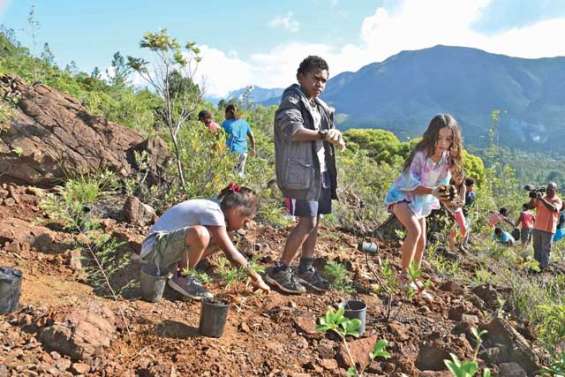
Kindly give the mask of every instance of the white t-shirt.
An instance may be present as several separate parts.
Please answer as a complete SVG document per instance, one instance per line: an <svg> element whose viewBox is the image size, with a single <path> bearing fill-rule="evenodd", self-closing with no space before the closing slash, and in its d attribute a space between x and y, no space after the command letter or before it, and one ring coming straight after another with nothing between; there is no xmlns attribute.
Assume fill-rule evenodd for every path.
<svg viewBox="0 0 565 377"><path fill-rule="evenodd" d="M226 226L225 222L225 218L220 206L217 202L205 199L192 199L177 204L166 211L151 228L148 236L143 243L141 253L141 257L152 250L155 240L154 234L161 232L167 233L182 229L190 226L197 225Z"/></svg>
<svg viewBox="0 0 565 377"><path fill-rule="evenodd" d="M320 169L321 173L326 172L327 170L325 159L325 149L322 141L316 141L316 151L320 165ZM319 110L317 104L312 105L308 101L308 108L312 116L315 130L320 130L321 126L321 115Z"/></svg>

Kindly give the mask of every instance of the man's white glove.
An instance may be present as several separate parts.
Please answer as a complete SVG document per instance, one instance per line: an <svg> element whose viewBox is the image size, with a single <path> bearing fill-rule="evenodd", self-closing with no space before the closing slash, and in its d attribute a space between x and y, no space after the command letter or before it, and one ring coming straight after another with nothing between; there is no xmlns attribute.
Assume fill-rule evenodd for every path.
<svg viewBox="0 0 565 377"><path fill-rule="evenodd" d="M326 134L324 140L325 141L332 144L337 145L341 150L345 149L345 142L342 135L340 131L336 129L330 129Z"/></svg>

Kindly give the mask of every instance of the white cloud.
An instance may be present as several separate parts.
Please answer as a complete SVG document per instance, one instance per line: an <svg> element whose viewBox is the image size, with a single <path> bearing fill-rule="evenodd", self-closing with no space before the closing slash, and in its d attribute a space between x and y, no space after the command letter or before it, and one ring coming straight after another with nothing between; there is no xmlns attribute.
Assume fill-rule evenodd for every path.
<svg viewBox="0 0 565 377"><path fill-rule="evenodd" d="M315 54L322 56L329 62L331 76L347 70L354 71L369 63L383 60L403 50L412 50L430 47L438 44L474 47L491 52L530 58L565 55L565 46L559 37L565 34L565 18L550 19L493 34L483 34L473 29L472 25L476 22L492 0L402 0L392 11L381 7L377 8L374 14L365 18L360 27L360 44L334 45L295 42L277 46L269 50L252 54L246 60L233 55L227 55L219 50L208 48L204 56L203 66L206 74L210 93L225 95L228 91L252 84L264 87L285 87L295 81L295 72L301 60L308 55Z"/></svg>
<svg viewBox="0 0 565 377"><path fill-rule="evenodd" d="M269 22L269 26L273 28L281 28L288 31L295 33L300 30L300 25L298 21L294 17L293 12L288 12L286 16L278 16L273 19Z"/></svg>

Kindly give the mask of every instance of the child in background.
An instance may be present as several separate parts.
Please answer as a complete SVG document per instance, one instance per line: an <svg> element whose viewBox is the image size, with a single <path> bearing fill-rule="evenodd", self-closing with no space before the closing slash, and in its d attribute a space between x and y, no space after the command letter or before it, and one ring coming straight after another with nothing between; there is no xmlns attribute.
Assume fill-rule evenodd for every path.
<svg viewBox="0 0 565 377"><path fill-rule="evenodd" d="M251 278L254 286L267 292L271 289L264 283L260 275L250 268L247 260L235 247L229 237L228 231L240 229L255 216L257 205L256 194L250 189L231 183L219 195L217 201L204 199L193 199L182 202L167 210L151 228L148 235L142 245L141 258L144 263L155 265L162 276L170 272L174 273L173 277L167 281L170 287L184 296L198 300L211 298L212 294L207 290L197 278L182 275L183 269L193 269L201 261L218 251L222 250L226 258L235 265L244 269Z"/></svg>
<svg viewBox="0 0 565 377"><path fill-rule="evenodd" d="M448 237L448 251L452 252L456 250L457 232L457 228L459 228L462 242L460 247L464 251L463 243L467 236L467 224L463 210L465 204L466 194L466 187L463 173L461 172L454 174L450 183L456 187L457 191L457 197L450 203L446 205L446 209L452 217L455 223L451 228ZM455 146L451 150L452 157L457 154Z"/></svg>
<svg viewBox="0 0 565 377"><path fill-rule="evenodd" d="M203 110L199 112L198 117L199 121L201 121L208 129L212 134L216 135L220 131L220 127L213 119L212 115L209 111L205 110Z"/></svg>
<svg viewBox="0 0 565 377"><path fill-rule="evenodd" d="M464 213L466 217L468 214L468 207L472 206L474 203L476 199L476 193L474 188L475 182L473 178L466 178L465 181L465 188L466 192L465 196L465 200Z"/></svg>
<svg viewBox="0 0 565 377"><path fill-rule="evenodd" d="M496 227L494 231L493 238L493 239L502 244L506 246L513 246L515 242L515 241L511 234L507 232L502 230L500 227Z"/></svg>
<svg viewBox="0 0 565 377"><path fill-rule="evenodd" d="M508 224L513 228L514 228L514 224L508 217L508 212L507 208L501 207L498 212L491 211L489 214L488 221L491 226L494 227L503 222L507 223Z"/></svg>
<svg viewBox="0 0 565 377"><path fill-rule="evenodd" d="M521 245L526 248L530 244L532 237L532 233L535 220L535 215L529 211L529 207L528 203L524 203L520 215L515 224L517 228L520 224L520 235Z"/></svg>
<svg viewBox="0 0 565 377"><path fill-rule="evenodd" d="M385 204L403 225L406 231L406 237L401 247L402 258L401 262L402 270L400 278L401 285L406 286L408 282L407 270L410 264L414 263L420 268L426 244L426 218L432 210L440 208L440 201L445 199L446 186L450 180L452 172L459 174L462 170L462 140L460 128L456 120L449 114L438 114L431 120L422 138L405 162L403 172L390 189L385 199ZM453 155L449 152L455 148Z"/></svg>
<svg viewBox="0 0 565 377"><path fill-rule="evenodd" d="M234 153L238 156L236 165L234 169L241 178L245 175L245 168L248 155L248 146L247 139L249 139L251 146L251 155L253 158L256 154L256 144L254 136L249 123L245 120L240 118L239 112L237 108L234 104L229 104L225 110L225 119L222 126L227 136L226 145L230 151Z"/></svg>

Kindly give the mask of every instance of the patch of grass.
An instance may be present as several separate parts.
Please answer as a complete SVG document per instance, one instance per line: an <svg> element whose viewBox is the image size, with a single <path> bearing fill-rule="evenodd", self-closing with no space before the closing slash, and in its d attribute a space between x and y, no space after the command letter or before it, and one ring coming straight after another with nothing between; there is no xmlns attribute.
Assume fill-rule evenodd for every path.
<svg viewBox="0 0 565 377"><path fill-rule="evenodd" d="M472 286L478 286L487 283L491 281L492 275L489 271L489 270L483 267L482 267L478 269L477 269L471 282Z"/></svg>
<svg viewBox="0 0 565 377"><path fill-rule="evenodd" d="M92 217L90 213L90 208L100 197L105 190L115 189L118 185L116 176L112 172L104 171L97 175L89 176L83 176L73 179L69 179L66 183L64 187L60 188L58 195L50 194L45 197L39 205L48 215L51 219L62 222L67 229L73 231L87 231L97 228L97 220Z"/></svg>
<svg viewBox="0 0 565 377"><path fill-rule="evenodd" d="M108 293L108 284L121 274L130 263L129 253L121 253L117 250L126 243L113 239L109 234L98 231L91 231L86 234L86 242L81 242L80 246L86 251L83 253L87 262L85 269L87 273L89 284L94 287L95 291Z"/></svg>
<svg viewBox="0 0 565 377"><path fill-rule="evenodd" d="M323 275L328 279L330 283L332 288L339 291L347 293L351 293L355 291L350 279L349 274L346 268L343 264L334 261L330 261L325 264L323 271Z"/></svg>
<svg viewBox="0 0 565 377"><path fill-rule="evenodd" d="M199 281L203 284L208 284L212 281L210 277L207 273L199 271L195 269L191 268L185 268L181 270L181 275L185 277L191 277Z"/></svg>

